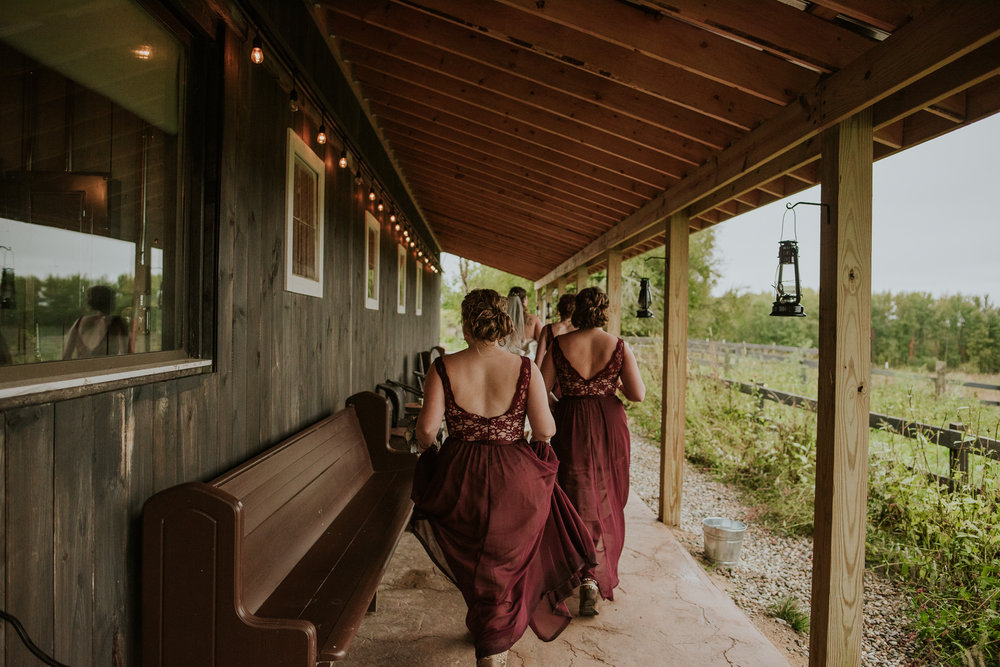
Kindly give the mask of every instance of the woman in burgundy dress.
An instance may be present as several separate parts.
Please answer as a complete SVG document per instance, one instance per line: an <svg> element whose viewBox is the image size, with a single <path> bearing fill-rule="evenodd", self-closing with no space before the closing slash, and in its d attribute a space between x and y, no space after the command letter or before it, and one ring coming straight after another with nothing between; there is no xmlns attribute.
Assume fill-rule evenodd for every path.
<svg viewBox="0 0 1000 667"><path fill-rule="evenodd" d="M417 423L416 438L424 452L417 463L412 496L415 504L413 530L437 565L457 584L468 606L466 623L474 639L478 665L505 665L507 651L530 626L543 641L554 639L571 620L564 601L580 583L582 571L596 562L593 544L585 525L555 481L559 463L546 441L555 430L540 372L529 359L507 352L498 345L513 330L501 296L492 290L472 290L462 302L463 331L470 348L436 360L425 379L424 404ZM446 419L449 436L438 451L433 447L442 419ZM525 441L525 415L530 420L536 442Z"/></svg>
<svg viewBox="0 0 1000 667"><path fill-rule="evenodd" d="M540 368L547 353L551 348L553 337L576 330L571 321L572 314L575 308L575 294L563 294L558 301L556 310L560 321L547 324L542 330L535 358L535 362Z"/></svg>
<svg viewBox="0 0 1000 667"><path fill-rule="evenodd" d="M556 434L552 439L552 447L560 461L559 482L590 529L597 552L597 566L588 570L580 590L580 615L596 615L598 596L613 600L613 590L618 584L618 563L624 544L624 510L629 491L630 437L623 405L616 394L619 389L629 401L643 401L645 390L633 353L621 338L606 333L602 328L607 322L608 297L599 287L589 287L577 294L572 320L578 330L555 338L541 368L546 387L550 390L557 380L562 394L555 408Z"/></svg>

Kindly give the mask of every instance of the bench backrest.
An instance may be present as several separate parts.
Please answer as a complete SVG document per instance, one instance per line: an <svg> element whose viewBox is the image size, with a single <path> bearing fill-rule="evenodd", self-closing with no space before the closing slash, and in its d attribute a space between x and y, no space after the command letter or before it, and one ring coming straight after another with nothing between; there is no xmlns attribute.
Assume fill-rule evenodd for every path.
<svg viewBox="0 0 1000 667"><path fill-rule="evenodd" d="M243 597L247 610L254 613L318 538L373 472L369 451L354 408L348 407L292 437L213 481L214 485L242 501L244 521L243 568Z"/></svg>

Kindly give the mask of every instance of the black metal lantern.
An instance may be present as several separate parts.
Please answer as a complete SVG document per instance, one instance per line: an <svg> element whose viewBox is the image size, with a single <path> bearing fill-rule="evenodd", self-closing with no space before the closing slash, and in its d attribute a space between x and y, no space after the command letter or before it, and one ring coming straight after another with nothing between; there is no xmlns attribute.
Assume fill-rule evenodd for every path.
<svg viewBox="0 0 1000 667"><path fill-rule="evenodd" d="M654 316L652 311L650 310L651 300L650 282L648 278L640 278L640 287L638 299L639 305L639 309L636 313L637 318L651 318Z"/></svg>
<svg viewBox="0 0 1000 667"><path fill-rule="evenodd" d="M775 298L770 316L793 317L804 317L805 313L801 301L801 293L798 248L797 240L779 240L778 263L774 287L775 291ZM792 267L794 271L794 288L785 284L788 278L785 274L785 267ZM793 230L795 226L794 211L792 211L793 217ZM782 222L782 236L783 238L784 221L784 216ZM784 212L787 216L788 209Z"/></svg>

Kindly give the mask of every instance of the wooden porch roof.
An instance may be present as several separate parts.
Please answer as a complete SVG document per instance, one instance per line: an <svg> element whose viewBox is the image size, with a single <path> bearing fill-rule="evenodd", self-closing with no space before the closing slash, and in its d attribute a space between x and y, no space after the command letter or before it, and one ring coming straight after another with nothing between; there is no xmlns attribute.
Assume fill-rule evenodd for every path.
<svg viewBox="0 0 1000 667"><path fill-rule="evenodd" d="M994 0L731 0L707 3L697 0L320 0L311 4L315 18L356 89L442 250L545 284L584 265L596 269L605 250L618 249L627 257L663 244L665 216L686 209L694 232L819 183L819 133L859 110L873 106L876 160L1000 110L1000 4Z"/></svg>

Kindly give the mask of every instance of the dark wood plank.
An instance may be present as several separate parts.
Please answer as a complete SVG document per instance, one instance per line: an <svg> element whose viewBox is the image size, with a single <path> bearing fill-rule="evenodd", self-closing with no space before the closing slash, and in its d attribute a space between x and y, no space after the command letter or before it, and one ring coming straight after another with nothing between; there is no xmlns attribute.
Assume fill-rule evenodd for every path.
<svg viewBox="0 0 1000 667"><path fill-rule="evenodd" d="M74 655L91 656L93 649L91 631L94 621L95 594L93 573L95 568L94 479L96 418L93 398L87 397L54 404L53 477L54 482L53 539L57 554L54 587L55 606L54 610L55 648L57 655L68 656Z"/></svg>
<svg viewBox="0 0 1000 667"><path fill-rule="evenodd" d="M6 412L7 483L6 490L6 611L18 617L35 644L44 651L52 653L54 649L53 607L54 601L54 568L53 525L51 519L53 508L53 411L51 403ZM7 640L7 665L30 665L36 660L12 633ZM69 660L72 656L55 656Z"/></svg>
<svg viewBox="0 0 1000 667"><path fill-rule="evenodd" d="M8 491L8 484L7 480L8 470L7 460L6 413L0 410L0 554L7 554L7 536L8 528L7 524L6 499ZM0 605L7 610L7 558L0 558ZM7 624L0 624L0 660L6 664L7 654L6 647L7 637L6 630ZM4 114L0 110L0 118Z"/></svg>

